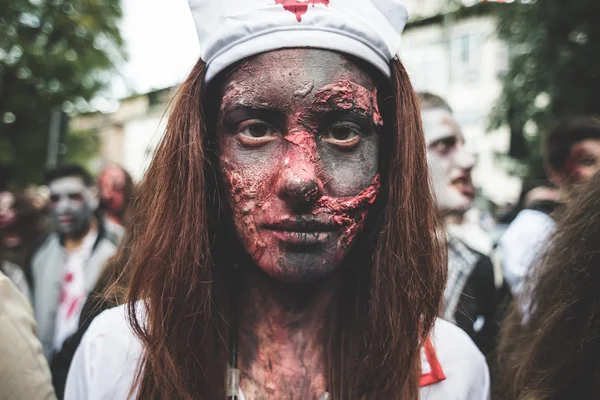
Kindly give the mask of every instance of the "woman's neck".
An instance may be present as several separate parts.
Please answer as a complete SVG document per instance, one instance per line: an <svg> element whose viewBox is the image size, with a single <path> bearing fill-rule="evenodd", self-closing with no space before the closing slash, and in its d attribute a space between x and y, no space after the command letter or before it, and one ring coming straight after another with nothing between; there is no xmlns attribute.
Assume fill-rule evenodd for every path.
<svg viewBox="0 0 600 400"><path fill-rule="evenodd" d="M242 371L241 386L247 400L264 399L319 399L327 388L325 353L326 327L335 294L337 278L333 276L324 281L304 284L287 284L274 280L255 268L250 267L245 272L244 287L241 291L240 316L238 335L239 360L238 367Z"/></svg>

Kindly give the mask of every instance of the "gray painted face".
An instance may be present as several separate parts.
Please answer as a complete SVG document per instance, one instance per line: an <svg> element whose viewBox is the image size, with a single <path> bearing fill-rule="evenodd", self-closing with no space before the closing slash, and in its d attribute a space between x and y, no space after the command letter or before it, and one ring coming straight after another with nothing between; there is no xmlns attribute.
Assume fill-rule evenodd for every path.
<svg viewBox="0 0 600 400"><path fill-rule="evenodd" d="M471 178L471 171L476 163L473 155L466 150L463 136L458 125L449 111L440 108L422 110L423 127L427 146L427 157L438 207L443 213L452 211L464 213L471 207L475 194Z"/></svg>
<svg viewBox="0 0 600 400"><path fill-rule="evenodd" d="M60 234L68 236L77 236L85 233L90 224L93 213L98 206L98 202L97 195L93 188L88 188L80 178L74 177L66 177L54 180L49 186L51 193L50 209L54 224L56 229Z"/></svg>
<svg viewBox="0 0 600 400"><path fill-rule="evenodd" d="M366 217L379 191L379 130L384 124L377 105L377 91L374 78L356 62L340 53L315 49L280 49L250 58L229 74L222 88L218 128L220 165L237 234L246 251L261 270L278 279L290 282L308 281L322 278L340 266L364 226Z"/></svg>

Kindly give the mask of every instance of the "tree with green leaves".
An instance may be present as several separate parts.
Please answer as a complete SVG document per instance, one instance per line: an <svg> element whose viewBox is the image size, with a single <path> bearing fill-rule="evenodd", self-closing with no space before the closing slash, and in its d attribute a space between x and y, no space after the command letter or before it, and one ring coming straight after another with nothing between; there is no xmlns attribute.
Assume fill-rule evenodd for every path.
<svg viewBox="0 0 600 400"><path fill-rule="evenodd" d="M503 91L493 115L492 124L496 127L506 123L511 127L512 141L512 155L524 161L528 166L526 180L544 179L539 143L541 135L545 134L555 121L565 117L583 114L600 114L600 31L598 20L600 13L600 0L565 1L561 0L524 0L498 9L499 20L498 35L509 45L511 58L509 70L503 80Z"/></svg>
<svg viewBox="0 0 600 400"><path fill-rule="evenodd" d="M4 165L4 171L10 168L14 174L13 185L39 182L45 168L51 110L62 110L68 114L85 110L89 101L107 88L114 73L115 65L124 59L123 42L118 25L122 17L121 0L1 0L0 5L0 165ZM64 138L63 149L68 145L66 159L82 159L82 153L93 151L96 138L90 137Z"/></svg>

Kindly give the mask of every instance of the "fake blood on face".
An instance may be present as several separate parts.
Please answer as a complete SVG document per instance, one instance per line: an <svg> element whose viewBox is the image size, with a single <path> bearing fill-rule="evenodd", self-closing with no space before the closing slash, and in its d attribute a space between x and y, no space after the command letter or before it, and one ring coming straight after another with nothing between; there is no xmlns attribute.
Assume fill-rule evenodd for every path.
<svg viewBox="0 0 600 400"><path fill-rule="evenodd" d="M575 143L571 148L567 159L563 168L569 183L580 183L589 180L600 168L600 140L596 139L588 139Z"/></svg>
<svg viewBox="0 0 600 400"><path fill-rule="evenodd" d="M364 225L366 217L379 191L377 131L383 122L377 108L376 91L371 77L341 54L322 50L295 49L274 51L250 59L229 75L223 87L219 120L224 121L218 128L221 173L224 179L233 220L239 240L258 267L270 275L285 281L306 281L327 275L340 264ZM272 70L268 75L256 74L258 70Z"/></svg>
<svg viewBox="0 0 600 400"><path fill-rule="evenodd" d="M281 4L285 10L291 12L296 15L296 20L301 23L302 17L308 10L308 6L312 4L313 8L315 4L322 4L328 6L330 0L275 0L277 4Z"/></svg>

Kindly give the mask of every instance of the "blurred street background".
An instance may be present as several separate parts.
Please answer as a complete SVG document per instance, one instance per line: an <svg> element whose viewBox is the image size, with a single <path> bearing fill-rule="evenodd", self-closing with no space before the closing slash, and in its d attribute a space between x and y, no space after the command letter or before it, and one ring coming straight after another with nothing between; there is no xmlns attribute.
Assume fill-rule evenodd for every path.
<svg viewBox="0 0 600 400"><path fill-rule="evenodd" d="M122 165L137 183L143 175L163 130L166 110L177 84L183 80L200 55L192 19L184 0L4 0L0 4L0 190L31 187L40 184L45 170L60 163L75 162L85 165L90 172L97 173L108 163ZM600 54L597 50L600 37L600 24L591 24L589 16L598 11L598 0L562 1L558 0L496 1L405 0L412 17L403 38L402 56L417 90L435 93L448 101L465 136L468 149L478 156L473 174L480 209L502 221L518 204L523 190L545 183L540 153L539 138L556 120L565 116L600 113Z"/></svg>

